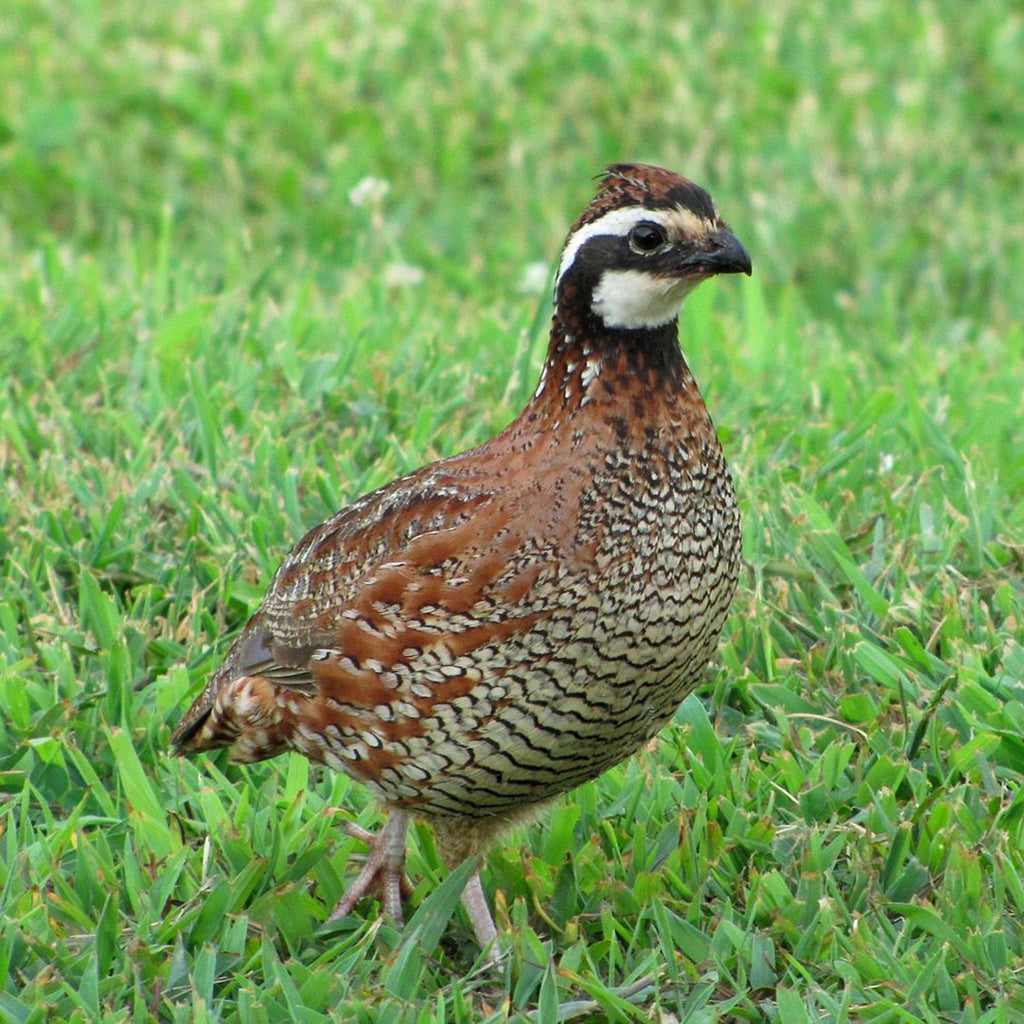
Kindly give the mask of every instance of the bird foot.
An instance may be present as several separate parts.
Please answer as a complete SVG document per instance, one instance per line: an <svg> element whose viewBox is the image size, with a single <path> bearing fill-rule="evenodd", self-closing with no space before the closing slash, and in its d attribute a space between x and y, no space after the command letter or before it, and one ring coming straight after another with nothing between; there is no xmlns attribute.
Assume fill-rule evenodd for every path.
<svg viewBox="0 0 1024 1024"><path fill-rule="evenodd" d="M348 915L364 896L377 892L381 900L383 913L399 926L403 924L402 900L411 894L412 886L404 871L406 836L409 823L409 813L400 811L391 811L384 829L375 834L352 822L345 822L344 829L346 834L367 844L368 854L362 869L335 907L328 921L333 922ZM479 871L473 871L462 894L461 899L487 964L492 967L500 964L502 955L497 939L497 931L482 888Z"/></svg>
<svg viewBox="0 0 1024 1024"><path fill-rule="evenodd" d="M364 896L376 892L381 900L383 914L389 917L399 926L403 923L402 899L412 893L412 886L404 872L406 835L410 815L401 811L392 811L384 828L376 835L351 822L344 825L346 834L367 843L368 853L364 866L335 907L329 919L333 922L348 915Z"/></svg>

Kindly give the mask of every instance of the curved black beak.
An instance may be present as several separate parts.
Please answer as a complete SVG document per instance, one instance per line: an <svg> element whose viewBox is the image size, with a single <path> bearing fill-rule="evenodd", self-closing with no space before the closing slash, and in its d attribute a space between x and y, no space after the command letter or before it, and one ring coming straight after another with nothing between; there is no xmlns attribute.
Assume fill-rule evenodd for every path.
<svg viewBox="0 0 1024 1024"><path fill-rule="evenodd" d="M709 233L698 250L686 260L685 266L710 274L743 273L749 276L752 272L752 265L750 255L736 236L729 230L722 228Z"/></svg>

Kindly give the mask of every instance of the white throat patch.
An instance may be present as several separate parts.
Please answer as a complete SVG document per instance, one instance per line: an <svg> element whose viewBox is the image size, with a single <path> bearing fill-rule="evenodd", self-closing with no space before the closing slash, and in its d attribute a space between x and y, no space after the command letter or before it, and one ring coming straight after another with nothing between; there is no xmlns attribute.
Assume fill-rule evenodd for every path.
<svg viewBox="0 0 1024 1024"><path fill-rule="evenodd" d="M592 310L604 323L606 327L632 329L657 327L669 322L677 316L683 300L696 283L695 279L663 278L638 270L608 270L603 273L592 294Z"/></svg>

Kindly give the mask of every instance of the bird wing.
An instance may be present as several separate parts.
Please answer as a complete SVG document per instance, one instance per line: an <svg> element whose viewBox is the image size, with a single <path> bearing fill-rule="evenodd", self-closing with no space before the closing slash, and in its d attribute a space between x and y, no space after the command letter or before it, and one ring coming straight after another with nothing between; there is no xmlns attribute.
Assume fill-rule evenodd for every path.
<svg viewBox="0 0 1024 1024"><path fill-rule="evenodd" d="M471 462L458 457L428 466L363 497L307 533L283 561L259 610L249 621L206 688L186 714L171 740L177 749L202 749L193 744L221 689L243 677L258 677L286 692L278 703L292 705L293 698L330 699L332 713L364 720L369 709L398 705L418 715L436 700L455 700L481 680L470 653L530 629L547 610L527 598L540 574L551 567L551 550L526 536L525 525L537 526L524 507L526 497L488 473L487 460Z"/></svg>

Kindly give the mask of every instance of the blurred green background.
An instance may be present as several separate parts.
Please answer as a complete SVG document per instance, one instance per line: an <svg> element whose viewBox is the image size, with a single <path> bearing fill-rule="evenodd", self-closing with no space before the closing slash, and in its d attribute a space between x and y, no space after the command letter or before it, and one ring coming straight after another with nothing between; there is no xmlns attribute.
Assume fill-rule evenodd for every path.
<svg viewBox="0 0 1024 1024"><path fill-rule="evenodd" d="M1014 1020L1024 1018L1024 897L1020 784L1024 766L1024 459L1021 454L1024 377L1024 16L1016 2L828 3L252 2L157 4L8 0L0 17L0 558L0 1015L11 1020L689 1020ZM655 748L578 791L490 856L484 880L511 949L498 975L474 969L475 948L424 826L409 850L419 915L404 933L377 923L369 902L338 931L316 931L359 853L330 808L375 825L378 815L360 788L289 758L249 769L167 758L167 732L302 531L370 487L499 430L528 398L544 355L551 264L603 165L625 159L658 162L702 182L753 256L755 277L705 285L683 309L682 341L719 425L744 505L746 569L716 670Z"/></svg>

